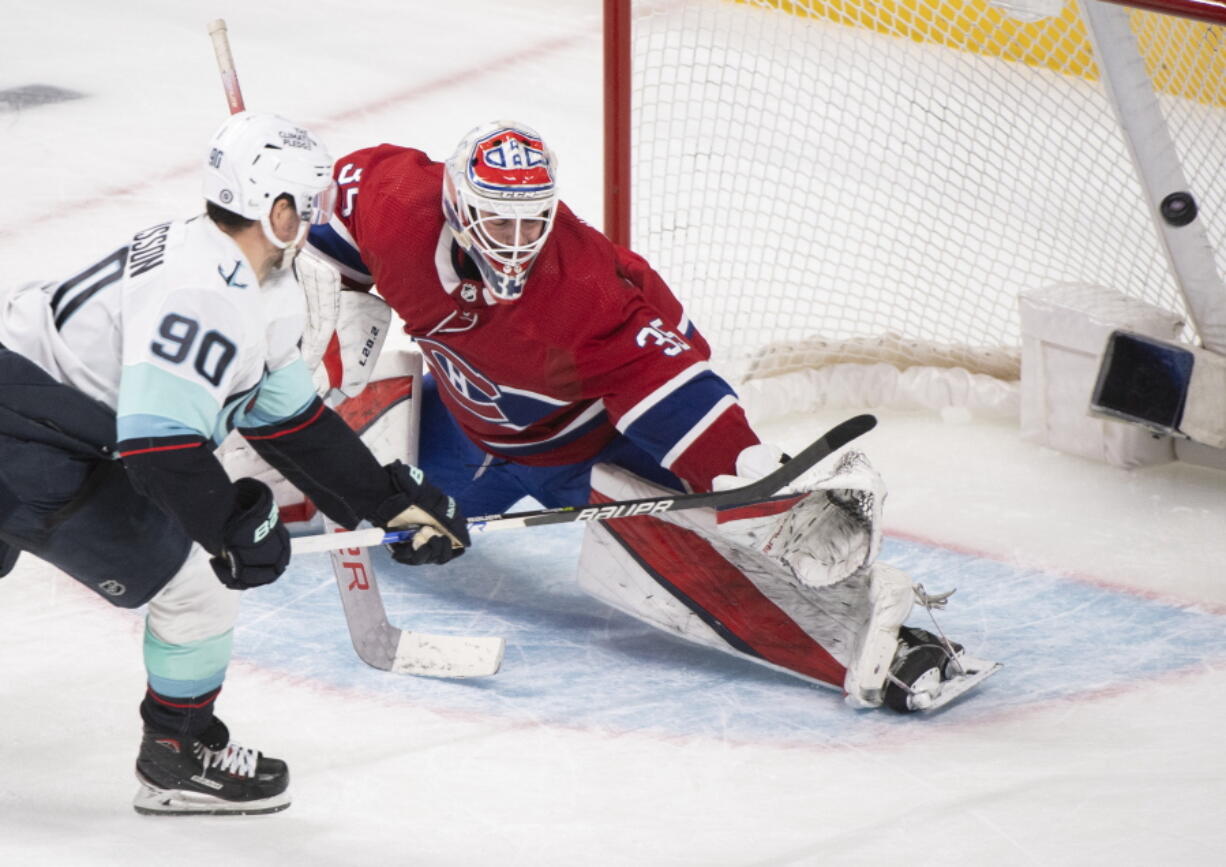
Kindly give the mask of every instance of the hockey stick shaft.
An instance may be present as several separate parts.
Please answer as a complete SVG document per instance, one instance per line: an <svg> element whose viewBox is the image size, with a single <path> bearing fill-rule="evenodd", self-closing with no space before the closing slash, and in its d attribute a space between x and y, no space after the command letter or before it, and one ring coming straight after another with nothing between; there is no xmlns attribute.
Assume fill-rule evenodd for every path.
<svg viewBox="0 0 1226 867"><path fill-rule="evenodd" d="M877 419L868 413L848 419L831 429L773 472L747 485L723 491L618 501L583 507L563 507L468 518L469 532L482 532L548 524L597 521L697 508L723 508L772 499L778 492L816 464L874 427ZM411 539L416 530L410 529L387 532L377 527L354 531L295 538L292 543L293 554L332 550L338 545L357 548L382 544L393 544Z"/></svg>
<svg viewBox="0 0 1226 867"><path fill-rule="evenodd" d="M224 19L216 19L209 24L209 31L230 112L234 114L245 110L245 104L241 91L228 39L228 31Z"/></svg>

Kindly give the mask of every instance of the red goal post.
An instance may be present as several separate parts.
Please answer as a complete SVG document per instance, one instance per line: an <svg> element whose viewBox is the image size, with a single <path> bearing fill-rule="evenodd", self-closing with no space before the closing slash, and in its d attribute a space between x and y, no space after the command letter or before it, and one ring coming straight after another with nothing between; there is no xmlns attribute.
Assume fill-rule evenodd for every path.
<svg viewBox="0 0 1226 867"><path fill-rule="evenodd" d="M1214 324L1212 290L1190 288L1159 225L1146 149L1169 154L1174 164L1156 176L1184 180L1200 206L1197 226L1208 252L1200 270L1220 272L1226 246L1226 4L1197 0L1152 0L1123 4L1034 0L605 0L605 233L645 255L672 285L718 353L716 360L734 380L847 361L956 366L1006 379L1019 375L1018 293L1059 283L1104 285L1184 317L1189 341ZM1150 95L1161 114L1170 142L1129 140L1095 55L1083 8L1087 3L1124 11Z"/></svg>

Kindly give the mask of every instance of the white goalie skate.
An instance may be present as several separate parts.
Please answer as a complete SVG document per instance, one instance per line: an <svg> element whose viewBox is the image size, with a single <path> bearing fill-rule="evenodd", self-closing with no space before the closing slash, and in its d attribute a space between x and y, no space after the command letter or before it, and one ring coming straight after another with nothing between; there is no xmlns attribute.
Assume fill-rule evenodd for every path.
<svg viewBox="0 0 1226 867"><path fill-rule="evenodd" d="M899 713L929 712L945 706L970 690L1001 669L1000 663L977 659L966 654L962 645L919 628L904 626L899 629L899 649L891 666L883 696L884 704Z"/></svg>

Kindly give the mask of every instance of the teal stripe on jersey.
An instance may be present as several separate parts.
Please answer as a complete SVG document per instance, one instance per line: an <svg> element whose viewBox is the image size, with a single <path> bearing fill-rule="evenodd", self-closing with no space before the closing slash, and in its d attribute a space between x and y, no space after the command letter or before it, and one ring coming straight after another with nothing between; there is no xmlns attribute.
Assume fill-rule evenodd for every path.
<svg viewBox="0 0 1226 867"><path fill-rule="evenodd" d="M119 440L164 435L177 423L180 427L174 434L181 434L185 431L211 439L222 407L214 396L202 386L190 380L181 378L149 363L140 363L133 365L125 365L121 376L117 410ZM146 426L150 419L158 419L165 426L156 431L150 431Z"/></svg>
<svg viewBox="0 0 1226 867"><path fill-rule="evenodd" d="M228 630L223 634L199 641L178 645L166 643L155 636L146 627L144 639L144 660L148 675L149 685L159 694L170 697L188 697L201 695L219 687L224 680L232 649L233 630Z"/></svg>
<svg viewBox="0 0 1226 867"><path fill-rule="evenodd" d="M160 416L142 415L119 416L117 425L118 441L142 438L152 438L186 436L197 436L199 432L189 428L177 421Z"/></svg>
<svg viewBox="0 0 1226 867"><path fill-rule="evenodd" d="M299 357L286 366L266 374L262 382L254 405L249 410L236 413L234 417L234 426L246 428L267 426L292 418L302 412L315 397L315 388L311 375L302 359Z"/></svg>

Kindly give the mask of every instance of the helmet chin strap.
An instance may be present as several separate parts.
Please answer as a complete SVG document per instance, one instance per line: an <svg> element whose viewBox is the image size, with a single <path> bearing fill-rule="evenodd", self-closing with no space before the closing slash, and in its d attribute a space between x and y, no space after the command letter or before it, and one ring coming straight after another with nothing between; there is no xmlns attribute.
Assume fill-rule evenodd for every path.
<svg viewBox="0 0 1226 867"><path fill-rule="evenodd" d="M277 263L273 265L272 272L277 273L287 271L292 267L293 262L301 248L309 226L305 220L300 220L298 230L294 238L289 241L281 241L272 229L268 212L261 217L260 222L265 238L283 253Z"/></svg>
<svg viewBox="0 0 1226 867"><path fill-rule="evenodd" d="M270 211L261 216L260 221L266 239L272 244L279 249L285 249L289 247L298 245L304 237L309 227L306 221L301 220L296 237L289 241L282 241L276 235L270 223Z"/></svg>

